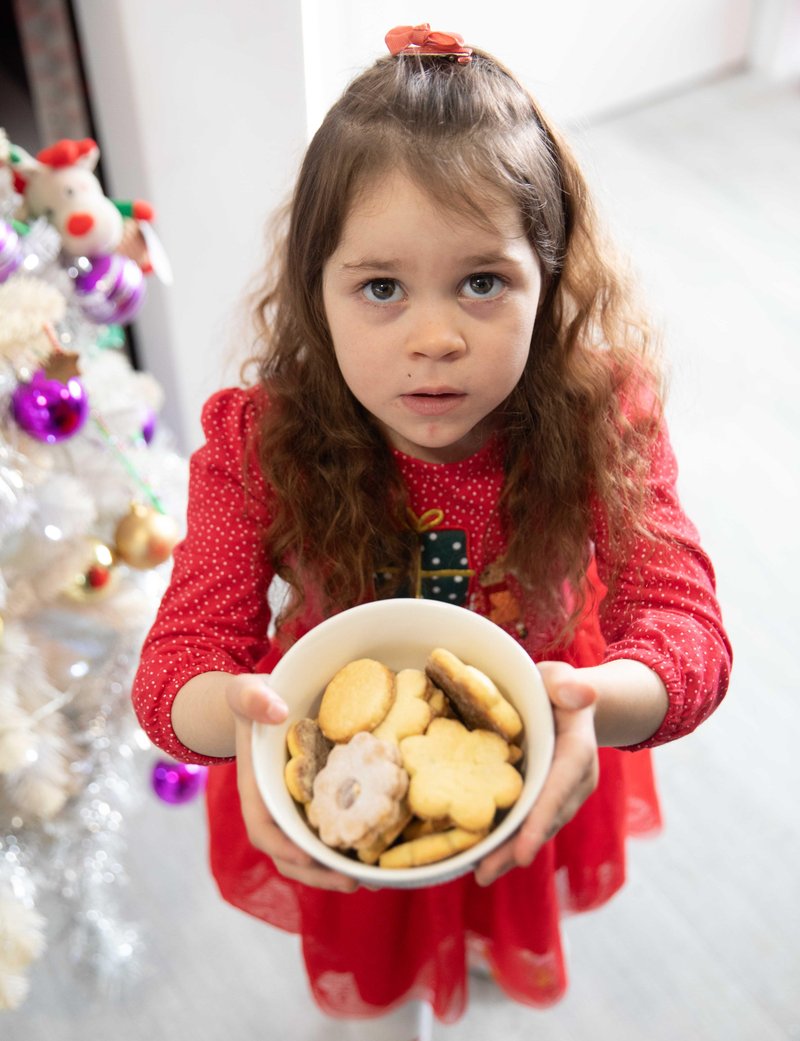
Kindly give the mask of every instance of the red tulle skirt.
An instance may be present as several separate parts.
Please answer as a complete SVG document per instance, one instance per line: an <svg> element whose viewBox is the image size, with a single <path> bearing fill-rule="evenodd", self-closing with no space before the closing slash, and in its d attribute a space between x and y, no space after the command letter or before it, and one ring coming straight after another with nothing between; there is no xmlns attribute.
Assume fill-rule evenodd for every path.
<svg viewBox="0 0 800 1041"><path fill-rule="evenodd" d="M600 785L569 824L545 846L531 866L512 870L488 888L477 887L471 875L431 889L370 891L342 894L311 888L282 877L269 859L250 845L242 821L233 763L211 767L207 791L212 870L223 897L235 906L283 930L299 934L312 993L319 1006L329 1015L355 1018L379 1015L410 999L428 1000L441 1022L455 1022L465 1010L467 994L467 946L477 945L490 965L497 984L515 1001L541 1007L557 1001L567 988L559 925L561 912L593 909L608 900L625 881L625 837L655 830L661 823L648 750L631 753L600 749Z"/></svg>
<svg viewBox="0 0 800 1041"><path fill-rule="evenodd" d="M627 837L656 831L662 823L649 750L627 752L605 748L599 750L600 776L598 787L573 818L541 851L530 867L513 869L488 887L478 887L471 875L429 889L369 891L342 894L308 887L280 876L270 859L250 845L242 820L234 763L210 767L207 791L211 868L223 897L233 905L285 931L299 934L312 994L323 1011L332 1016L358 1018L380 1015L410 1000L427 1000L440 1022L453 1023L466 1011L469 951L476 948L488 963L495 981L509 997L529 1006L548 1006L563 997L567 982L559 925L561 914L594 909L608 900L625 882ZM599 629L596 608L599 598L589 601L569 648L560 657L577 667L601 662L605 645ZM280 652L275 650L256 671L269 672ZM602 595L602 588L595 574L589 577Z"/></svg>

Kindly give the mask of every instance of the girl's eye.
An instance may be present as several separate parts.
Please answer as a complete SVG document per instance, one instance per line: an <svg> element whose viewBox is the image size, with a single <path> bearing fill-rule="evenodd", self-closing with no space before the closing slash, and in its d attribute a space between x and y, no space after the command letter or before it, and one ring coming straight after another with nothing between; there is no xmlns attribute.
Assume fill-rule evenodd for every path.
<svg viewBox="0 0 800 1041"><path fill-rule="evenodd" d="M501 278L496 275L488 273L476 273L469 276L462 285L462 291L467 298L474 299L491 299L497 297L505 289L505 284Z"/></svg>
<svg viewBox="0 0 800 1041"><path fill-rule="evenodd" d="M362 292L368 301L375 303L382 303L397 302L402 299L402 290L396 280L392 279L374 279L369 282L363 287Z"/></svg>

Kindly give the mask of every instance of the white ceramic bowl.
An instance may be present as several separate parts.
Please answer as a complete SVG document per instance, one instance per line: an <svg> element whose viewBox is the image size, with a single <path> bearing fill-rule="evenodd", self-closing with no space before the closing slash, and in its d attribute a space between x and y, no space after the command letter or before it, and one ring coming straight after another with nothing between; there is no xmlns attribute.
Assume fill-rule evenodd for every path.
<svg viewBox="0 0 800 1041"><path fill-rule="evenodd" d="M253 757L256 780L264 802L282 831L320 863L374 887L414 888L446 882L471 870L477 862L511 836L524 820L540 791L552 760L554 731L551 706L538 670L526 652L510 635L489 620L462 607L431 600L398 598L365 604L340 613L321 623L293 645L275 667L269 684L289 704L289 717L279 726L255 724L253 730ZM518 710L524 725L524 783L519 799L487 837L468 850L437 863L406 869L385 869L363 863L325 845L313 831L285 786L286 734L291 724L305 716L316 716L322 692L336 672L350 661L366 657L376 659L391 669L423 668L429 652L441 646L488 675Z"/></svg>

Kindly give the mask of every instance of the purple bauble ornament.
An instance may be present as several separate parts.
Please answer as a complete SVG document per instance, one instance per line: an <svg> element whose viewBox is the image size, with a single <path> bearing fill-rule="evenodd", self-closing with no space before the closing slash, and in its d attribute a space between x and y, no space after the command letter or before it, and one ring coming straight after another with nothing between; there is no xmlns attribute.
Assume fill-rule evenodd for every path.
<svg viewBox="0 0 800 1041"><path fill-rule="evenodd" d="M44 370L38 370L29 383L19 384L12 396L12 415L23 431L37 440L52 444L68 439L81 429L89 415L89 402L83 385L77 377L68 378L65 382L55 379L48 378Z"/></svg>
<svg viewBox="0 0 800 1041"><path fill-rule="evenodd" d="M157 418L155 413L152 409L148 409L142 424L141 431L142 436L146 444L151 444L156 431Z"/></svg>
<svg viewBox="0 0 800 1041"><path fill-rule="evenodd" d="M145 294L144 276L140 267L130 258L117 254L81 259L81 271L75 278L75 290L81 310L88 319L97 324L123 324L131 321L138 312Z"/></svg>
<svg viewBox="0 0 800 1041"><path fill-rule="evenodd" d="M167 760L158 760L152 770L152 786L156 794L163 802L173 805L185 803L195 798L203 790L207 778L208 768L201 765L184 763Z"/></svg>
<svg viewBox="0 0 800 1041"><path fill-rule="evenodd" d="M18 268L22 262L23 255L19 237L11 224L0 219L0 284L6 281Z"/></svg>

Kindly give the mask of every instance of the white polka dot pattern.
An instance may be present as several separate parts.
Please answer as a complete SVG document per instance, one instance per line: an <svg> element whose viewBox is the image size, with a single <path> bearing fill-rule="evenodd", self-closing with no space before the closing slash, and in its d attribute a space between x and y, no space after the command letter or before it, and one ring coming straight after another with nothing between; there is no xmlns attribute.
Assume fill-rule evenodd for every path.
<svg viewBox="0 0 800 1041"><path fill-rule="evenodd" d="M175 552L172 580L145 644L133 691L134 708L152 741L179 760L213 762L180 744L171 726L171 706L178 689L195 675L209 671L250 672L269 650L267 589L273 576L265 558L261 536L268 526L268 494L253 458L244 451L255 426L257 391L227 390L212 396L202 414L207 443L192 457L187 537ZM622 573L614 598L603 601L600 620L607 646L604 660L630 658L641 661L662 676L670 697L670 708L661 728L645 745L656 745L690 732L712 711L726 691L731 654L720 619L711 565L699 545L696 532L680 508L675 489L676 464L665 432L656 446L650 477L653 502L651 524L657 539L638 542ZM474 456L453 464L428 464L396 452L395 457L409 489L411 508L419 518L432 509L444 512L439 530L464 531L462 562L472 570L471 589L484 568L503 554L503 539L495 508L503 481L502 444L494 437ZM608 538L601 511L596 508L594 541L598 571L602 580L609 572ZM429 532L429 545L436 546L436 532Z"/></svg>

